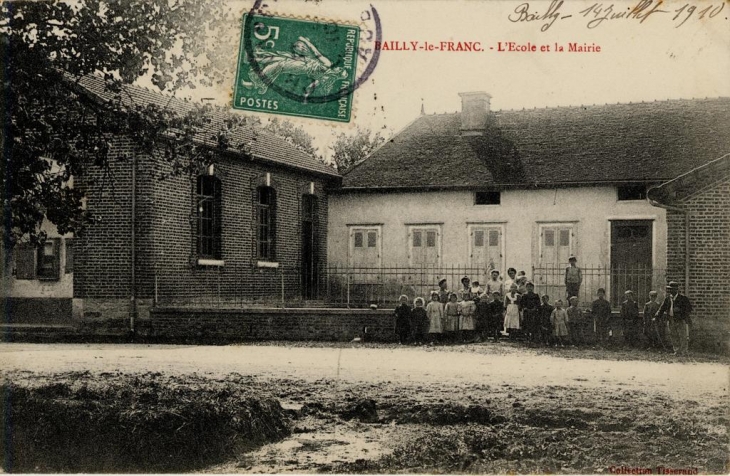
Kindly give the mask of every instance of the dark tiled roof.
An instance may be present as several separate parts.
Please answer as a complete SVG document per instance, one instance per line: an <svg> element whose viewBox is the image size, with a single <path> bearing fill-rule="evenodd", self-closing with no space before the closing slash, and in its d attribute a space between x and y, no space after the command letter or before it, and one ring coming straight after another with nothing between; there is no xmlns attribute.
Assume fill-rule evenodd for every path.
<svg viewBox="0 0 730 476"><path fill-rule="evenodd" d="M249 127L237 128L233 134L232 144L246 144L251 154L257 158L295 168L326 175L340 176L335 170L300 150L282 138L249 125ZM195 109L194 103L136 86L125 86L121 94L121 98L125 105L155 105L182 114ZM84 76L79 81L79 85L97 97L106 101L115 99L116 95L105 88L103 78L96 76ZM209 128L213 129L230 114L226 112L220 110L212 112L213 122ZM201 134L201 139L208 134Z"/></svg>
<svg viewBox="0 0 730 476"><path fill-rule="evenodd" d="M462 187L470 188L547 186L554 185L634 182L663 182L700 166L730 151L730 98L675 100L646 103L491 112L485 134L481 137L461 137L460 132L461 113L421 116L366 159L344 174L343 188L439 188Z"/></svg>
<svg viewBox="0 0 730 476"><path fill-rule="evenodd" d="M687 198L718 182L726 180L730 177L730 152L721 157L705 164L660 185L649 189L648 194L649 199L668 205L675 205L680 203Z"/></svg>

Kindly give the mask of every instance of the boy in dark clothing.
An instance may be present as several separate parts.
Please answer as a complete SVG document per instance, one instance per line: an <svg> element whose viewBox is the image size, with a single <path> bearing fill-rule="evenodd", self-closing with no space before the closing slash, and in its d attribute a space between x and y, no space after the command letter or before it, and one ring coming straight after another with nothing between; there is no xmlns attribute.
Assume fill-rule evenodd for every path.
<svg viewBox="0 0 730 476"><path fill-rule="evenodd" d="M659 337L658 330L656 329L654 317L658 311L660 306L657 300L657 291L651 290L649 294L650 301L646 303L643 309L643 314L642 318L643 322L643 332L646 342L652 347L656 348L662 345Z"/></svg>
<svg viewBox="0 0 730 476"><path fill-rule="evenodd" d="M609 302L605 298L606 290L600 287L597 291L597 299L593 301L591 308L591 314L596 327L597 337L599 342L604 342L608 340L609 334L609 328L612 310Z"/></svg>
<svg viewBox="0 0 730 476"><path fill-rule="evenodd" d="M504 321L504 308L501 297L500 292L493 292L493 301L489 305L489 326L488 335L493 336L495 341L499 340Z"/></svg>
<svg viewBox="0 0 730 476"><path fill-rule="evenodd" d="M426 341L426 336L428 329L428 318L424 306L424 302L423 298L419 297L414 300L414 307L410 313L410 328L412 337L412 341L416 344L424 344Z"/></svg>
<svg viewBox="0 0 730 476"><path fill-rule="evenodd" d="M534 292L534 284L528 281L526 284L526 293L522 295L521 300L523 312L524 325L525 331L528 341L533 342L537 341L539 337L540 327L540 318L539 313L541 302L539 295Z"/></svg>
<svg viewBox="0 0 730 476"><path fill-rule="evenodd" d="M411 309L408 303L408 297L405 295L401 295L399 299L399 305L394 309L395 321L395 328L400 344L404 344L408 342L411 330L410 331Z"/></svg>
<svg viewBox="0 0 730 476"><path fill-rule="evenodd" d="M552 340L552 326L550 318L554 309L554 308L550 303L550 297L547 295L542 295L542 304L540 308L540 323L541 341L545 344L549 346Z"/></svg>
<svg viewBox="0 0 730 476"><path fill-rule="evenodd" d="M639 337L638 325L640 322L638 303L634 299L633 291L628 290L625 292L626 300L622 303L620 313L623 325L624 337L625 342L632 346L637 344Z"/></svg>
<svg viewBox="0 0 730 476"><path fill-rule="evenodd" d="M489 320L490 300L492 299L491 295L485 294L475 299L476 307L475 315L477 335L479 340L486 340L487 336L491 335L489 332L490 327Z"/></svg>
<svg viewBox="0 0 730 476"><path fill-rule="evenodd" d="M574 296L569 299L569 306L566 311L568 316L568 324L571 342L574 345L578 345L582 344L584 339L583 334L583 319L582 312L578 307L578 298Z"/></svg>

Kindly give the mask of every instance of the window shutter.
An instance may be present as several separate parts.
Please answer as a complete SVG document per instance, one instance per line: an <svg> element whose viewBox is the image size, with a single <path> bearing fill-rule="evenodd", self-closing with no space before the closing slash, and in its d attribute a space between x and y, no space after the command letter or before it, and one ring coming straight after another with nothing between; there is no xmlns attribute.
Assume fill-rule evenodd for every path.
<svg viewBox="0 0 730 476"><path fill-rule="evenodd" d="M65 273L68 274L73 272L74 262L74 254L73 239L67 238L65 241Z"/></svg>
<svg viewBox="0 0 730 476"><path fill-rule="evenodd" d="M52 274L53 279L59 279L60 275L60 250L61 238L53 238L53 246L54 256Z"/></svg>
<svg viewBox="0 0 730 476"><path fill-rule="evenodd" d="M26 243L20 243L16 245L15 254L16 275L16 279L31 280L36 278L36 248L32 244Z"/></svg>

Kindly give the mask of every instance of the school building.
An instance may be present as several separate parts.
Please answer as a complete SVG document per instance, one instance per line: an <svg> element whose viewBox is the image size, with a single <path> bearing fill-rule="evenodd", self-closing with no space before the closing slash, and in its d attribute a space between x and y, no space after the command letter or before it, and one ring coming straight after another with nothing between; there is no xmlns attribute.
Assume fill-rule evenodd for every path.
<svg viewBox="0 0 730 476"><path fill-rule="evenodd" d="M172 171L170 162L165 159L162 145L151 154L140 153L128 136L110 137L112 151L108 168L91 167L72 184L86 192L86 207L94 219L81 237L60 236L49 223L49 238L41 249L21 244L12 253L9 272L4 273L5 324L69 324L101 333L118 333L150 326L153 308L266 306L283 300L305 301L316 297L325 278L328 201L327 189L340 185L339 173L280 138L252 127L238 129L230 140L233 146L191 176L180 174L158 179ZM130 85L121 96L127 106L157 105L182 114L195 107L191 103ZM88 76L81 79L78 92L96 101L111 100L100 77ZM201 129L199 140L203 145L209 136ZM178 328L190 325L177 320Z"/></svg>
<svg viewBox="0 0 730 476"><path fill-rule="evenodd" d="M665 290L670 238L668 210L653 206L647 199L647 189L690 171L730 151L730 102L729 98L501 111L490 109L490 95L482 92L461 93L462 111L454 114L422 114L371 155L344 174L342 186L331 195L328 240L329 264L348 285L348 293L395 296L400 292L425 293L442 277L449 279L449 288L456 288L463 273L484 283L491 268L505 274L508 267L525 270L540 292L564 298L563 274L570 255L576 255L585 277L579 298L584 305L594 298L597 287L605 287L614 306L618 306L625 290L633 289L643 301L651 289Z"/></svg>

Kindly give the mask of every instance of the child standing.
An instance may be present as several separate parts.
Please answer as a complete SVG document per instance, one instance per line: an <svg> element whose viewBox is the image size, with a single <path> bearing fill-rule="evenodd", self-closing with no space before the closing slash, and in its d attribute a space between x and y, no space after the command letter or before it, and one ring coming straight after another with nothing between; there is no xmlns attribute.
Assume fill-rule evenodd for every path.
<svg viewBox="0 0 730 476"><path fill-rule="evenodd" d="M544 344L549 346L552 340L552 336L553 332L552 328L551 319L552 312L555 308L550 303L550 299L548 295L542 295L542 304L540 308L540 322L541 340Z"/></svg>
<svg viewBox="0 0 730 476"><path fill-rule="evenodd" d="M490 313L490 305L492 298L489 294L483 294L475 300L475 323L477 334L477 341L485 340L489 334L490 326L489 328Z"/></svg>
<svg viewBox="0 0 730 476"><path fill-rule="evenodd" d="M501 335L501 331L503 330L504 315L505 311L501 295L498 291L493 292L493 299L489 306L489 325L488 334L494 337L495 341L498 341Z"/></svg>
<svg viewBox="0 0 730 476"><path fill-rule="evenodd" d="M439 299L443 307L448 302L450 293L451 293L447 288L447 278L443 278L438 281L439 291L438 289Z"/></svg>
<svg viewBox="0 0 730 476"><path fill-rule="evenodd" d="M562 348L564 346L563 342L564 338L568 336L568 330L567 323L568 317L566 312L563 308L563 301L558 299L555 303L555 307L550 318L553 329L553 335L556 341L556 348L559 343Z"/></svg>
<svg viewBox="0 0 730 476"><path fill-rule="evenodd" d="M658 311L660 307L659 303L657 301L657 291L651 290L649 294L650 301L646 303L643 309L643 333L646 340L651 347L657 348L662 345L658 329L655 324L654 316Z"/></svg>
<svg viewBox="0 0 730 476"><path fill-rule="evenodd" d="M406 295L401 295L399 299L399 305L394 309L395 321L395 329L399 340L399 344L407 344L410 333L410 319L411 309L408 303L409 299Z"/></svg>
<svg viewBox="0 0 730 476"><path fill-rule="evenodd" d="M504 324L504 329L512 339L520 329L520 295L517 291L518 287L516 283L513 283L510 288L510 292L505 297L504 303L505 307Z"/></svg>
<svg viewBox="0 0 730 476"><path fill-rule="evenodd" d="M591 309L591 314L594 320L598 340L601 342L608 340L611 315L612 312L610 304L605 298L606 293L604 288L599 288L597 291L597 299L592 302Z"/></svg>
<svg viewBox="0 0 730 476"><path fill-rule="evenodd" d="M569 266L566 267L564 281L566 288L567 299L573 296L579 296L580 288L582 281L582 271L577 265L577 258L572 255L569 258Z"/></svg>
<svg viewBox="0 0 730 476"><path fill-rule="evenodd" d="M429 322L428 333L432 344L439 339L443 333L443 307L439 299L439 292L434 290L431 294L431 300L426 308L426 312Z"/></svg>
<svg viewBox="0 0 730 476"><path fill-rule="evenodd" d="M425 335L429 327L429 320L425 309L424 308L424 299L418 296L414 301L414 307L411 312L410 317L410 326L412 334L412 341L417 344L423 344L425 340Z"/></svg>
<svg viewBox="0 0 730 476"><path fill-rule="evenodd" d="M456 293L450 293L449 300L444 309L444 330L449 340L454 340L459 329L459 306Z"/></svg>
<svg viewBox="0 0 730 476"><path fill-rule="evenodd" d="M474 339L475 323L474 317L476 309L476 305L475 300L479 299L478 294L472 292L472 298L459 303L459 322L458 326L460 330L461 337L463 342L471 341Z"/></svg>
<svg viewBox="0 0 730 476"><path fill-rule="evenodd" d="M538 341L540 324L539 323L539 311L541 303L539 295L534 292L534 285L530 280L526 284L526 293L521 295L521 301L523 313L523 325L527 338L529 342L533 342Z"/></svg>
<svg viewBox="0 0 730 476"><path fill-rule="evenodd" d="M569 330L571 343L574 345L579 345L583 343L583 319L582 312L578 307L578 299L576 296L572 296L569 300L569 307L566 312L568 319Z"/></svg>
<svg viewBox="0 0 730 476"><path fill-rule="evenodd" d="M624 339L626 343L632 346L635 346L638 340L638 325L640 320L638 304L634 299L633 291L627 290L625 293L626 300L622 303L620 311L624 330Z"/></svg>

